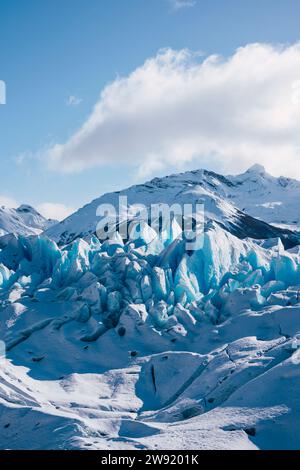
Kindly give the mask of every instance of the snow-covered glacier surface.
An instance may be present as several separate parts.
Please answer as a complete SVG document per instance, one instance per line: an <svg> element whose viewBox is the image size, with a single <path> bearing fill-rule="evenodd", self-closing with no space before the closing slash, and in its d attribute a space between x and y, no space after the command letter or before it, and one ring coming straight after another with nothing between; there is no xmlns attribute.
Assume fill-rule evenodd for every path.
<svg viewBox="0 0 300 470"><path fill-rule="evenodd" d="M279 238L260 239L238 238L212 217L205 230L201 247L191 253L186 251L185 242L175 228L161 240L149 238L150 227L143 225L138 239L125 243L118 235L102 243L92 234L60 246L46 235L28 237L8 235L2 239L0 255L0 332L7 353L0 360L0 449L299 449L300 399L300 251L297 245L287 250Z"/></svg>

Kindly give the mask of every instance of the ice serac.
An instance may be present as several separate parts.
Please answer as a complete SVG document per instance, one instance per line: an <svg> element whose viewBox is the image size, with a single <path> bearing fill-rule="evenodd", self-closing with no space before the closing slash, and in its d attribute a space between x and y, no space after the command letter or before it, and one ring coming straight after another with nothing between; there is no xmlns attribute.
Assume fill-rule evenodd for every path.
<svg viewBox="0 0 300 470"><path fill-rule="evenodd" d="M140 230L140 237L123 245L118 241L100 243L96 241L86 242L80 238L64 248L59 248L55 242L43 236L13 239L13 251L9 251L9 243L2 249L1 284L8 287L17 281L31 296L37 288L40 292L35 296L35 300L58 298L84 302L104 317L108 324L116 322L124 308L131 304L144 304L153 321L160 327L168 323L168 317L176 314L176 305L187 309L198 318L202 316L217 322L245 309L260 310L270 301L273 305L275 295L285 289L300 284L299 254L294 250L286 251L280 240L272 248L266 249L254 240L249 239L241 240L221 228L217 223L212 223L203 233L203 246L192 252L185 250L185 242L180 236L174 240L168 240L167 247L162 245L160 254L150 255L145 247L145 232ZM12 253L13 260L8 256Z"/></svg>
<svg viewBox="0 0 300 470"><path fill-rule="evenodd" d="M9 280L11 274L9 270L5 265L1 264L0 265L0 287L5 287L7 284Z"/></svg>

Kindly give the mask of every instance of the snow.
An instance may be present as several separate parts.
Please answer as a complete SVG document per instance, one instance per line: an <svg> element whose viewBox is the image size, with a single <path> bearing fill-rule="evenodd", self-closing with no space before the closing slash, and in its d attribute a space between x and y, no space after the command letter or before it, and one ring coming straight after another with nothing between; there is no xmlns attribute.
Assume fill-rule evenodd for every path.
<svg viewBox="0 0 300 470"><path fill-rule="evenodd" d="M57 221L49 220L46 219L38 212L32 207L28 205L22 205L16 209L0 206L0 236L2 236L11 233L18 235L32 235L41 233L45 230L49 228L57 223Z"/></svg>
<svg viewBox="0 0 300 470"><path fill-rule="evenodd" d="M232 233L238 236L264 239L274 237L292 238L294 245L295 241L291 234L300 224L298 205L298 200L300 196L300 182L292 179L282 177L278 178L271 176L259 165L255 165L245 173L235 176L223 176L216 173L204 170L193 171L161 178L156 178L149 182L120 191L106 194L88 204L63 221L45 230L48 236L61 244L67 243L79 237L83 238L96 232L97 223L101 220L96 216L98 207L102 204L110 204L115 207L118 213L119 203L119 197L126 197L128 202L127 212L131 213L137 202L148 207L152 204L167 204L171 206L175 204L204 204L206 221L212 220L220 224ZM175 221L162 237L166 246L170 241L170 237L176 238L179 233L179 228ZM150 229L143 231L146 243L150 242L153 235Z"/></svg>
<svg viewBox="0 0 300 470"><path fill-rule="evenodd" d="M227 200L198 184L200 176L221 190L224 184L233 192L235 181L244 189L246 183L279 184L259 166L255 166L242 176L225 178L205 171L158 179L130 190L133 203L137 190L141 197L159 198L162 191L171 202L204 195L210 210L201 245L193 252L187 250L181 232L175 223L158 242L147 223L140 225L133 240L123 241L117 233L113 240L101 243L91 232L87 214L92 214L90 205L78 212L71 234L80 230L82 237L74 237L70 243L61 244L60 225L40 235L8 234L0 239L0 339L6 343L7 357L0 357L0 449L299 449L300 404L299 399L300 376L298 347L300 339L300 252L298 246L288 250L279 238L257 239L237 235L225 225L240 213ZM239 218L239 227L243 235L249 219ZM296 183L288 181L287 186L297 187ZM64 224L73 224L72 215ZM51 239L51 230L58 235ZM282 203L289 209L286 198Z"/></svg>

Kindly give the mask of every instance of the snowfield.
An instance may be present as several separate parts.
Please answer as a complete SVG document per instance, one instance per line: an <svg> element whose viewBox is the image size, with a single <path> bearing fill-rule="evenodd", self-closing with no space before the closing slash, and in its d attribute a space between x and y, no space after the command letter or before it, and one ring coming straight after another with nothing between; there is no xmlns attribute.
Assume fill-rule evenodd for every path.
<svg viewBox="0 0 300 470"><path fill-rule="evenodd" d="M295 197L300 191L300 183L293 180L273 178L257 165L243 175L226 177L202 170L160 179L124 190L130 204L159 202L183 204L192 200L204 202L206 219L202 246L192 252L187 251L184 239L175 226L160 240L149 238L150 227L141 224L139 238L133 242L118 237L102 243L95 237L96 209L100 202L116 203L119 192L103 196L64 221L49 228L42 234L6 233L0 240L0 338L6 345L6 357L0 357L0 449L300 449L300 397L300 253L297 229L299 218Z"/></svg>

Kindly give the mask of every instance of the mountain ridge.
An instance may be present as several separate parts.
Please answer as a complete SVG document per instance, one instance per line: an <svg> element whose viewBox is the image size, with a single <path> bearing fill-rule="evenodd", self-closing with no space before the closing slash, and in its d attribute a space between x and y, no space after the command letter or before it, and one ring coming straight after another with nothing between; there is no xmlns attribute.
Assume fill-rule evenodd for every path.
<svg viewBox="0 0 300 470"><path fill-rule="evenodd" d="M143 184L135 185L123 190L104 194L81 208L69 217L45 231L46 235L60 243L68 243L77 238L87 236L95 233L98 220L96 216L97 209L100 204L111 204L117 208L119 196L127 196L129 206L139 203L146 205L165 203L171 205L175 203L183 204L198 201L204 203L204 209L207 220L215 220L232 233L242 238L246 237L259 238L279 237L283 240L291 238L291 245L297 243L298 238L293 232L297 231L300 224L300 216L298 212L297 198L300 193L300 181L281 177L277 178L269 175L261 165L254 165L244 173L234 176L229 175L224 176L209 170L195 170L153 179Z"/></svg>

